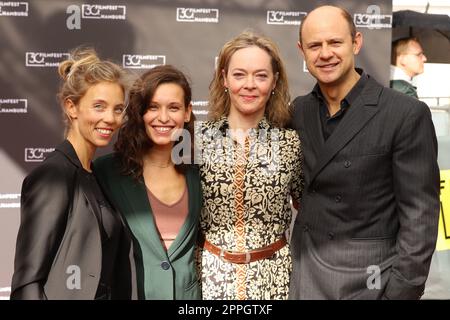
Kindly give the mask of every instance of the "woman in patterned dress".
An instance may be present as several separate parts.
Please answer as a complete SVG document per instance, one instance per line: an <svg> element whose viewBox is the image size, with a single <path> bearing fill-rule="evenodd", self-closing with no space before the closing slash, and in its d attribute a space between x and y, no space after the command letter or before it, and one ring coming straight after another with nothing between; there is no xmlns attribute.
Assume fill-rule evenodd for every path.
<svg viewBox="0 0 450 320"><path fill-rule="evenodd" d="M198 263L201 274L203 299L287 299L291 266L290 249L286 239L292 216L290 197L298 204L302 188L300 140L295 131L284 128L290 119L289 94L286 72L275 44L269 38L245 31L224 45L219 55L217 69L210 87L210 121L202 124L196 141L203 193L203 208L201 216L201 240L198 252Z"/></svg>

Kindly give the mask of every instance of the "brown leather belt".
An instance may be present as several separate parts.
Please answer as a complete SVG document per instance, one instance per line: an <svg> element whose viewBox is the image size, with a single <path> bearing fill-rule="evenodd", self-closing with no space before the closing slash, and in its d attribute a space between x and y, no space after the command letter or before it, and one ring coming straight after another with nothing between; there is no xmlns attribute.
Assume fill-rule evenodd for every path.
<svg viewBox="0 0 450 320"><path fill-rule="evenodd" d="M246 252L240 252L225 250L211 243L205 239L200 239L200 246L220 258L224 261L239 264L244 264L264 259L269 258L274 255L276 251L280 250L282 248L287 244L286 237L283 235L282 237L273 243L267 246L253 250L250 250Z"/></svg>

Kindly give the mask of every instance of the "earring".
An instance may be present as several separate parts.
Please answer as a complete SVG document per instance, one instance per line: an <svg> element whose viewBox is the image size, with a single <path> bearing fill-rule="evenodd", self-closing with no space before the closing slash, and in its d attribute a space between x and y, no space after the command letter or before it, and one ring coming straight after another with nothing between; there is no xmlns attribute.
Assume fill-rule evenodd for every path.
<svg viewBox="0 0 450 320"><path fill-rule="evenodd" d="M224 91L226 93L228 93L228 88L225 88Z"/></svg>
<svg viewBox="0 0 450 320"><path fill-rule="evenodd" d="M271 93L273 96L275 93L275 91L273 89Z"/></svg>

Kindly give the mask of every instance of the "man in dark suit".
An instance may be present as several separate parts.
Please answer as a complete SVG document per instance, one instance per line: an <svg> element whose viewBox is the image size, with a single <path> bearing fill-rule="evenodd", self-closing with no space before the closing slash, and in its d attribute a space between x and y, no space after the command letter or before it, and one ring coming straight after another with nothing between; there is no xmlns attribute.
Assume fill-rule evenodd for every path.
<svg viewBox="0 0 450 320"><path fill-rule="evenodd" d="M429 108L424 103L382 86L360 69L355 69L354 57L362 47L362 34L356 31L351 15L340 7L322 6L310 12L301 25L299 46L310 72L318 81L311 94L295 99L293 124L301 137L304 159L305 188L299 213L295 222L291 242L293 265L290 287L290 299L419 299L422 295L436 241L439 211L439 171L437 163L437 142Z"/></svg>

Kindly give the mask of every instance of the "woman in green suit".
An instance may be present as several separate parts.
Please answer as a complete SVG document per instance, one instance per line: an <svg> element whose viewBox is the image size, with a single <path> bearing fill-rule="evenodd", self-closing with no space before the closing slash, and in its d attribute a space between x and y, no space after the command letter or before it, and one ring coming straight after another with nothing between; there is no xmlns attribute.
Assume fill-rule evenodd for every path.
<svg viewBox="0 0 450 320"><path fill-rule="evenodd" d="M136 264L136 278L139 299L200 299L200 290L194 262L194 252L197 236L199 214L201 207L202 195L197 169L180 161L183 156L182 152L172 155L172 150L187 149L184 156L191 153L190 135L185 133L193 130L193 121L190 86L183 73L170 65L156 67L143 74L135 84L130 94L130 101L126 114L127 119L120 131L115 147L115 153L100 158L94 162L94 170L107 196L123 216L133 236L134 256Z"/></svg>

